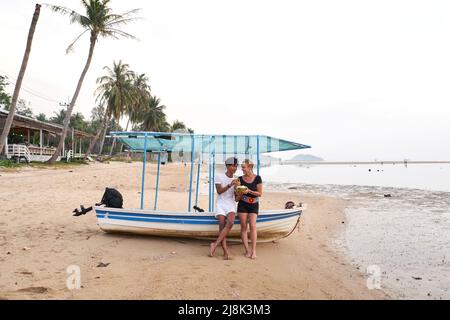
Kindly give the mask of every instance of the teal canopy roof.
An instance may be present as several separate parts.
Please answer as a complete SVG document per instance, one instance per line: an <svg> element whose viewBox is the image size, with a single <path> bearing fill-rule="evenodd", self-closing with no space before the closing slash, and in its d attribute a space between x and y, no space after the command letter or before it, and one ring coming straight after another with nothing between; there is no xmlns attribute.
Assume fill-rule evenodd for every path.
<svg viewBox="0 0 450 320"><path fill-rule="evenodd" d="M217 154L250 154L265 153L310 148L310 146L285 140L263 135L208 135L184 133L141 132L111 132L111 136L117 138L126 145L130 150L137 151L144 151L145 145L145 141L147 141L146 147L147 151L158 152L166 151L175 152L191 152L191 151L204 153Z"/></svg>

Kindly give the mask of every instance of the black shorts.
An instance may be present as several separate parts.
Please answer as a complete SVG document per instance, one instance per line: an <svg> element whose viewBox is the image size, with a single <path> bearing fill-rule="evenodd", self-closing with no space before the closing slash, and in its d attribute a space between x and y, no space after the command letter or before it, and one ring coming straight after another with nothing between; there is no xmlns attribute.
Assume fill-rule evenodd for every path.
<svg viewBox="0 0 450 320"><path fill-rule="evenodd" d="M259 204L258 202L251 204L243 201L239 201L238 203L237 212L240 213L254 213L258 214L259 212Z"/></svg>

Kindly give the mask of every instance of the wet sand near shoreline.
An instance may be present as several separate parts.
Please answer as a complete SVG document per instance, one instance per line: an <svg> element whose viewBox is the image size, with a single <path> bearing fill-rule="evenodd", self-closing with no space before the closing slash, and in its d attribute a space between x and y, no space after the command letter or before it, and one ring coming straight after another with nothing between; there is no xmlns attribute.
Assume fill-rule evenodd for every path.
<svg viewBox="0 0 450 320"><path fill-rule="evenodd" d="M93 164L61 169L26 169L18 171L0 171L0 298L7 299L385 299L389 297L381 291L367 289L364 275L349 264L330 244L333 239L345 230L344 209L347 201L340 198L293 193L265 192L260 205L266 209L281 208L287 200L307 204L299 228L288 237L277 242L258 244L256 260L245 258L241 244L231 244L232 260L223 261L220 247L213 258L208 256L208 241L113 234L106 234L99 229L93 211L81 217L72 217L72 210L82 204L88 206L100 201L105 187L115 187L123 194L126 207L137 207L139 202L141 163L110 162L109 164ZM173 164L162 167L158 205L160 209L186 210L189 167ZM71 265L80 266L82 289L70 290L66 287L67 269ZM147 166L146 199L148 208L153 204L155 165ZM199 205L205 209L207 200L205 195L201 195Z"/></svg>

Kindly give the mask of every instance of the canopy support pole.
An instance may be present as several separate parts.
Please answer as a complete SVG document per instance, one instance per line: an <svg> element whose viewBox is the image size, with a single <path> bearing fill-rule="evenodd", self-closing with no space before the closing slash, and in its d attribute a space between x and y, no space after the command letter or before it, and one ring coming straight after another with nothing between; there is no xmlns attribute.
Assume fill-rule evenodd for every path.
<svg viewBox="0 0 450 320"><path fill-rule="evenodd" d="M249 156L250 142L250 138L247 136L245 136L245 155L247 159L251 158Z"/></svg>
<svg viewBox="0 0 450 320"><path fill-rule="evenodd" d="M198 161L197 170L196 188L195 205L196 206L198 206L198 196L199 190L200 174L202 158L203 148L203 138L202 136L201 144Z"/></svg>
<svg viewBox="0 0 450 320"><path fill-rule="evenodd" d="M212 199L211 208L212 206L212 211L214 211L214 198L216 187L216 153L214 150L213 157L213 186Z"/></svg>
<svg viewBox="0 0 450 320"><path fill-rule="evenodd" d="M192 188L193 178L194 158L194 151L195 137L193 136L191 136L191 158L190 177L189 187L188 206L188 212L190 212L192 211L191 206Z"/></svg>
<svg viewBox="0 0 450 320"><path fill-rule="evenodd" d="M145 141L144 142L143 167L142 173L141 188L141 200L140 207L141 211L143 209L144 199L144 194L145 176L146 165L147 151L147 133L145 133L144 136Z"/></svg>
<svg viewBox="0 0 450 320"><path fill-rule="evenodd" d="M209 189L208 194L208 211L210 212L212 211L211 206L211 198L212 186L211 188L212 182L212 176L211 171L212 165L211 156L211 152L209 149L209 154L208 167L209 171L208 176L208 187Z"/></svg>
<svg viewBox="0 0 450 320"><path fill-rule="evenodd" d="M257 137L257 175L260 175L260 143L259 134Z"/></svg>
<svg viewBox="0 0 450 320"><path fill-rule="evenodd" d="M215 149L213 152L212 175L212 200L211 207L212 207L211 211L214 211L215 195L215 170L216 166L215 155Z"/></svg>
<svg viewBox="0 0 450 320"><path fill-rule="evenodd" d="M156 185L155 194L154 206L154 210L158 209L157 208L158 193L159 181L160 172L161 156L161 152L158 152L157 167Z"/></svg>

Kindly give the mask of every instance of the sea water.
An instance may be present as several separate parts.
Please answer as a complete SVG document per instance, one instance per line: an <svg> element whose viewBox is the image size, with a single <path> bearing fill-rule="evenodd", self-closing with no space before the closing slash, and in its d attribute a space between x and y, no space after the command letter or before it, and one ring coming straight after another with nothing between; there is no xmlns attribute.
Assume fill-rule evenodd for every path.
<svg viewBox="0 0 450 320"><path fill-rule="evenodd" d="M333 245L344 254L354 267L364 272L376 270L382 289L395 298L406 299L450 299L450 165L400 165L320 165L308 167L292 165L262 168L261 172L266 190L308 193L338 197L350 200L345 212L347 220L345 232L333 240Z"/></svg>

